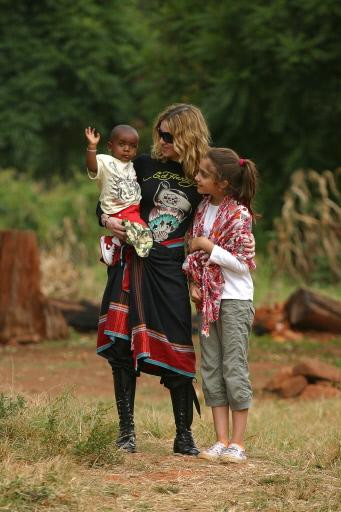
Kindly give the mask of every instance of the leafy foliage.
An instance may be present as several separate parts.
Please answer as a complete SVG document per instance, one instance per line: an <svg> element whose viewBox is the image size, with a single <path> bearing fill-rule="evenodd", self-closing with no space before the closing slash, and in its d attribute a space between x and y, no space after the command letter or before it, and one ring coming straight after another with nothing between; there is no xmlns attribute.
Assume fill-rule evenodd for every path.
<svg viewBox="0 0 341 512"><path fill-rule="evenodd" d="M0 420L4 420L19 413L26 408L26 402L23 396L19 395L14 398L1 393L0 396Z"/></svg>
<svg viewBox="0 0 341 512"><path fill-rule="evenodd" d="M0 396L0 463L2 451L9 443L13 443L20 453L21 460L40 461L60 455L69 456L79 463L88 466L103 466L122 463L123 458L115 443L118 431L118 425L109 414L112 408L99 403L97 407L86 407L82 409L76 399L70 394L66 392L54 398L37 404L27 403L22 396L13 397L2 394Z"/></svg>
<svg viewBox="0 0 341 512"><path fill-rule="evenodd" d="M58 245L69 247L74 263L98 261L98 238L102 230L96 221L95 208L97 203L98 191L86 176L76 173L68 183L64 183L59 177L55 177L49 185L40 181L33 181L30 176L20 175L11 170L3 170L0 176L0 229L33 229L37 234L40 245L46 250L50 250Z"/></svg>
<svg viewBox="0 0 341 512"><path fill-rule="evenodd" d="M150 143L150 126L157 112L167 104L182 101L194 103L203 109L211 128L213 144L233 147L244 156L254 159L261 171L262 178L259 205L267 227L280 210L280 196L288 185L291 173L297 168L334 169L340 164L341 152L338 135L341 106L340 40L338 36L341 14L341 4L335 0L292 0L220 2L209 1L151 0L142 3L137 0L96 2L92 0L59 1L41 0L34 2L1 0L0 83L0 103L3 133L0 142L1 166L17 168L21 173L31 169L35 176L49 179L58 174L66 179L83 165L84 126L94 125L101 131L103 144L111 127L118 122L131 122L141 133L141 151L147 151Z"/></svg>
<svg viewBox="0 0 341 512"><path fill-rule="evenodd" d="M1 1L2 9L7 15L1 17L0 67L2 71L0 98L3 126L7 127L0 143L3 156L1 164L13 166L21 170L31 169L48 177L57 172L65 176L69 174L73 165L79 165L80 150L84 143L84 127L91 123L106 134L104 129L132 115L134 102L128 85L131 69L135 62L133 50L137 43L127 18L128 14L126 7L119 1L95 2L91 0L69 2L65 0L58 2L47 0L32 3L27 1Z"/></svg>
<svg viewBox="0 0 341 512"><path fill-rule="evenodd" d="M153 67L149 71L155 82L162 83L162 103L178 100L191 101L200 105L206 114L211 130L214 145L233 147L242 154L255 160L261 170L262 179L260 208L267 218L279 211L280 202L271 199L283 192L294 169L311 167L319 170L338 167L341 157L338 133L341 112L340 77L340 41L338 34L341 12L341 4L333 0L322 3L316 0L276 0L270 3L263 0L231 2L186 2L181 9L177 0L171 0L160 8L164 22L160 30L159 43L153 47ZM176 46L170 51L171 40L176 41ZM175 64L172 74L168 68Z"/></svg>
<svg viewBox="0 0 341 512"><path fill-rule="evenodd" d="M84 418L84 422L90 423L90 430L86 438L78 441L74 448L74 454L81 460L91 466L98 466L113 465L121 463L123 459L122 452L119 451L114 441L118 434L118 428L117 424L107 420L107 411L112 407L106 407L100 403L93 416L88 416Z"/></svg>

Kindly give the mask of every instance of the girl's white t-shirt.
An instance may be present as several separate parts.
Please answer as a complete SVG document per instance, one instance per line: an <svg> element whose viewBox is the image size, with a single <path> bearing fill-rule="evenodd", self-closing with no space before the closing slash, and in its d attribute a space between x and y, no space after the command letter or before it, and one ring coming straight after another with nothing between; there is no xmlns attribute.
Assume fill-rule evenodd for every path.
<svg viewBox="0 0 341 512"><path fill-rule="evenodd" d="M208 262L218 264L221 268L224 280L224 287L221 299L253 300L253 284L248 265L240 261L228 251L216 245L215 245L209 258ZM214 222L219 206L210 204L207 210L204 221L204 230L203 235L208 238Z"/></svg>

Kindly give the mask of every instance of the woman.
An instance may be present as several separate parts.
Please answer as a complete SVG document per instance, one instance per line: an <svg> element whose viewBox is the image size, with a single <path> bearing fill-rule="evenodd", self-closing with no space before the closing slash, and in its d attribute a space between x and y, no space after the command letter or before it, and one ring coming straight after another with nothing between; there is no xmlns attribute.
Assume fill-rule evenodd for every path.
<svg viewBox="0 0 341 512"><path fill-rule="evenodd" d="M142 199L140 204L141 216L153 232L154 244L148 258L139 258L133 249L126 244L121 252L121 259L114 266L108 267L108 280L102 303L98 334L98 353L107 358L112 368L120 429L117 445L128 452L136 452L136 445L134 427L134 404L136 377L141 371L160 376L161 381L170 391L176 427L176 434L173 453L196 456L199 452L192 437L193 401L199 406L192 383L195 374L195 355L191 334L191 311L186 277L181 269L184 258L184 237L200 199L193 178L198 168L198 163L208 152L209 132L201 111L196 106L185 104L177 104L167 107L154 122L152 156L142 155L134 160L134 166L141 189ZM97 211L101 223L121 240L125 240L125 231L120 220L104 215L98 206Z"/></svg>

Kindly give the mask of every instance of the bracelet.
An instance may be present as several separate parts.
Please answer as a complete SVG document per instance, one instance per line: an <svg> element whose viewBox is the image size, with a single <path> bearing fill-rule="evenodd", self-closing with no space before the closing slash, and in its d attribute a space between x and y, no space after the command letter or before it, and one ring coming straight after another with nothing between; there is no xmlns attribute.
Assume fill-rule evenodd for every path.
<svg viewBox="0 0 341 512"><path fill-rule="evenodd" d="M91 152L97 152L97 149L91 149L87 148L86 151Z"/></svg>

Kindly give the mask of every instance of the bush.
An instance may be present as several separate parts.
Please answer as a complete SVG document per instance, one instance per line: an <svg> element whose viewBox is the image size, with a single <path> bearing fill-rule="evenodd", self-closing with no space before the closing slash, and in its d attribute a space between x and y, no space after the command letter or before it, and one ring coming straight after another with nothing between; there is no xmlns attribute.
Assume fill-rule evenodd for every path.
<svg viewBox="0 0 341 512"><path fill-rule="evenodd" d="M72 261L78 263L88 263L98 259L98 237L101 231L95 212L98 196L98 190L85 174L78 173L67 183L57 179L48 185L41 182L36 182L28 175L19 175L13 170L2 170L0 177L0 229L30 229L36 232L41 248L52 252L57 247L67 248L68 254Z"/></svg>
<svg viewBox="0 0 341 512"><path fill-rule="evenodd" d="M0 395L0 459L5 459L9 452L16 453L17 457L24 461L31 462L37 462L59 456L66 457L87 466L105 466L119 464L122 460L122 456L115 443L118 429L117 422L112 419L108 413L111 408L105 407L101 404L96 407L79 404L75 398L67 392L53 399L40 399L38 403L26 403L22 396L14 397Z"/></svg>

